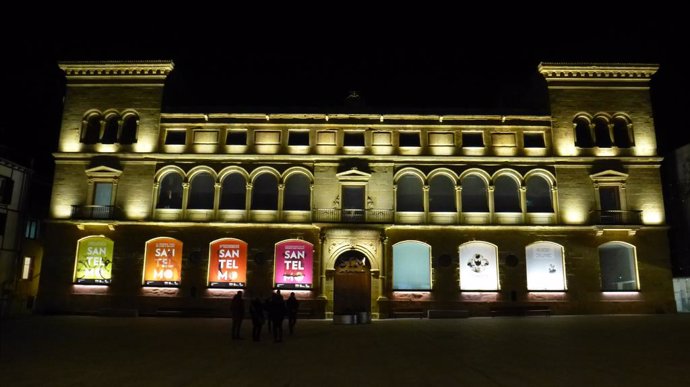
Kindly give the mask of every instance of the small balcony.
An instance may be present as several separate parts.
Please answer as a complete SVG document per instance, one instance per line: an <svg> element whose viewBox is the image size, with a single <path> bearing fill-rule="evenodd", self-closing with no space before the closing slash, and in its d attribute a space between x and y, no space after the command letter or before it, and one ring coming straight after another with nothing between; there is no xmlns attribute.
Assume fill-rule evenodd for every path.
<svg viewBox="0 0 690 387"><path fill-rule="evenodd" d="M112 205L107 206L103 205L71 205L71 218L74 219L115 219L121 217L121 213L120 208Z"/></svg>
<svg viewBox="0 0 690 387"><path fill-rule="evenodd" d="M601 225L642 225L642 210L597 210L595 211L590 211L590 224Z"/></svg>
<svg viewBox="0 0 690 387"><path fill-rule="evenodd" d="M349 223L389 223L393 222L393 210L379 209L370 209L366 210L362 209L313 209L313 221L318 222Z"/></svg>

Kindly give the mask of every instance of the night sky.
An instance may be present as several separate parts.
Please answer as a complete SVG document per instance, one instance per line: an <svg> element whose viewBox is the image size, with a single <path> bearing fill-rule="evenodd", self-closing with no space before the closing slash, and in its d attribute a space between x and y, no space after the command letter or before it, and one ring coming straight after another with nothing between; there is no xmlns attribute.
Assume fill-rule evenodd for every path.
<svg viewBox="0 0 690 387"><path fill-rule="evenodd" d="M552 17L527 20L505 16L476 21L472 17L428 19L427 15L419 15L427 24L415 23L413 19L393 24L376 23L376 18L335 23L324 17L308 23L253 24L236 15L231 22L219 23L212 20L206 23L133 26L126 25L116 32L99 27L98 33L84 34L79 28L62 26L57 33L5 32L3 50L9 60L2 61L2 84L5 89L0 126L0 144L26 158L34 158L37 170L50 172L60 123L65 80L56 63L61 60L110 60L173 59L175 67L166 84L163 110L167 112L295 112L449 113L548 114L547 85L537 71L538 62L635 62L658 63L662 66L652 80L652 98L661 155L690 141L690 126L683 114L690 106L690 81L682 57L689 46L685 27L657 16L643 23L629 23L620 15L597 21L587 18L568 20ZM347 106L344 101L352 90L362 95L359 107Z"/></svg>

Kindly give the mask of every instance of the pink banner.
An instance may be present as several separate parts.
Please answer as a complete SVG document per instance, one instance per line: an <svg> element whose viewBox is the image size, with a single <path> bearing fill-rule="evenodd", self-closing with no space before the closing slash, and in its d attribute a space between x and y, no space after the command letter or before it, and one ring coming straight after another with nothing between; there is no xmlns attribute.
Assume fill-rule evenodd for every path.
<svg viewBox="0 0 690 387"><path fill-rule="evenodd" d="M281 288L307 289L312 287L313 257L313 244L302 240L292 239L279 242L275 246L274 273L275 273L274 280L275 287Z"/></svg>

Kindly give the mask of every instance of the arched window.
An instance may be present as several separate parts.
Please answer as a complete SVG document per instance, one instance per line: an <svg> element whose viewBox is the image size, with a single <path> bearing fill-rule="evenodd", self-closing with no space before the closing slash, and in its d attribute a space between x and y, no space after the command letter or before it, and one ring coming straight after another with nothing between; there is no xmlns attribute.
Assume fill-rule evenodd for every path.
<svg viewBox="0 0 690 387"><path fill-rule="evenodd" d="M393 245L393 290L431 290L431 246L425 243L417 241L403 241Z"/></svg>
<svg viewBox="0 0 690 387"><path fill-rule="evenodd" d="M462 179L461 185L462 187L462 212L488 212L489 210L488 206L487 189L485 181L477 175L468 175Z"/></svg>
<svg viewBox="0 0 690 387"><path fill-rule="evenodd" d="M189 197L187 207L189 209L214 209L214 185L215 181L211 174L204 172L196 174L191 180L190 183Z"/></svg>
<svg viewBox="0 0 690 387"><path fill-rule="evenodd" d="M89 115L85 121L82 133L82 142L85 144L95 144L98 142L100 135L101 118L100 114L93 114Z"/></svg>
<svg viewBox="0 0 690 387"><path fill-rule="evenodd" d="M294 174L288 177L285 185L284 198L284 203L283 210L306 211L310 211L310 187L311 181L306 175L299 173L301 174Z"/></svg>
<svg viewBox="0 0 690 387"><path fill-rule="evenodd" d="M495 212L521 212L519 189L517 181L509 176L500 176L495 180L494 203Z"/></svg>
<svg viewBox="0 0 690 387"><path fill-rule="evenodd" d="M487 242L477 241L471 241L463 244L459 246L460 284L461 290L488 290L492 291L499 290L499 274L497 254L498 249L496 245Z"/></svg>
<svg viewBox="0 0 690 387"><path fill-rule="evenodd" d="M397 211L424 212L422 180L418 176L409 174L401 176L398 180L396 195Z"/></svg>
<svg viewBox="0 0 690 387"><path fill-rule="evenodd" d="M602 148L611 148L612 144L609 128L609 124L608 120L604 117L597 117L594 122L594 130L596 142L596 146Z"/></svg>
<svg viewBox="0 0 690 387"><path fill-rule="evenodd" d="M182 194L183 190L182 185L183 177L178 174L173 172L165 175L160 183L158 200L157 204L157 208L161 208L182 209Z"/></svg>
<svg viewBox="0 0 690 387"><path fill-rule="evenodd" d="M100 140L101 143L106 144L112 144L116 142L118 133L119 125L119 121L120 117L116 114L111 114L107 116L105 123L103 134Z"/></svg>
<svg viewBox="0 0 690 387"><path fill-rule="evenodd" d="M602 290L606 291L629 290L638 290L639 288L637 273L635 246L621 242L608 242L598 247L600 263Z"/></svg>
<svg viewBox="0 0 690 387"><path fill-rule="evenodd" d="M246 182L244 177L239 173L232 173L223 178L219 208L221 209L244 210L246 205Z"/></svg>
<svg viewBox="0 0 690 387"><path fill-rule="evenodd" d="M251 209L254 210L277 210L278 206L278 183L276 177L269 173L263 173L256 177L253 183Z"/></svg>
<svg viewBox="0 0 690 387"><path fill-rule="evenodd" d="M432 178L430 182L429 201L429 208L430 212L456 212L455 193L455 183L447 176L443 175L439 175Z"/></svg>
<svg viewBox="0 0 690 387"><path fill-rule="evenodd" d="M588 148L593 147L594 143L590 127L590 123L588 119L584 117L578 117L574 120L575 128L575 146L582 148Z"/></svg>
<svg viewBox="0 0 690 387"><path fill-rule="evenodd" d="M526 247L526 258L527 286L528 290L537 291L561 291L566 290L566 282L563 246L552 242L536 242Z"/></svg>
<svg viewBox="0 0 690 387"><path fill-rule="evenodd" d="M544 178L540 176L530 176L526 182L526 202L527 212L553 212L553 206L551 196L551 187L548 181Z"/></svg>
<svg viewBox="0 0 690 387"><path fill-rule="evenodd" d="M617 147L622 148L630 148L633 144L632 134L630 128L628 120L623 117L618 116L613 121L613 131L614 143Z"/></svg>
<svg viewBox="0 0 690 387"><path fill-rule="evenodd" d="M122 129L119 141L119 143L127 145L132 144L137 142L137 135L138 123L139 119L137 115L133 114L129 114L124 117L122 125Z"/></svg>

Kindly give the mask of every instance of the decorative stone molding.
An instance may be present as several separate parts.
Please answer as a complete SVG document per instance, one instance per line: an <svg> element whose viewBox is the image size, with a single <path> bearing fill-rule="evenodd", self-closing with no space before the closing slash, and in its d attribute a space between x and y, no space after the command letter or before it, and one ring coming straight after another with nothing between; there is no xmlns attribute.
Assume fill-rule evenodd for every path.
<svg viewBox="0 0 690 387"><path fill-rule="evenodd" d="M92 81L109 79L110 80L154 80L163 81L174 68L174 63L171 61L80 61L76 62L63 62L59 63L59 67L65 72L68 81Z"/></svg>
<svg viewBox="0 0 690 387"><path fill-rule="evenodd" d="M575 81L584 80L608 79L631 80L649 80L656 72L659 66L655 64L601 64L579 63L540 63L539 68L540 73L549 81L554 80L570 80Z"/></svg>

